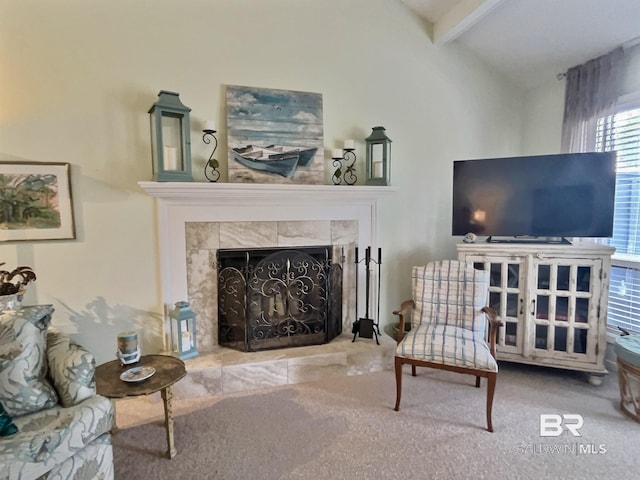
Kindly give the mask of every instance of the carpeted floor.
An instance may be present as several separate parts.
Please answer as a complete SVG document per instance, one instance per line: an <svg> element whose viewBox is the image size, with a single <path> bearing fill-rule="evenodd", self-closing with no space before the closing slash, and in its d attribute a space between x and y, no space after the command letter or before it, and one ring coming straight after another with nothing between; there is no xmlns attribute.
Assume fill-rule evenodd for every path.
<svg viewBox="0 0 640 480"><path fill-rule="evenodd" d="M113 438L116 480L163 479L258 479L265 480L288 479L332 480L345 479L592 479L637 479L640 442L640 425L623 415L618 408L619 394L616 374L609 374L600 387L590 386L582 373L503 363L499 375L494 408L494 434L485 430L485 388L474 389L474 377L420 368L415 379L405 370L403 396L400 412L394 412L395 390L394 374L390 371L351 377L344 377L209 399L196 410L176 416L175 437L178 454L172 461L165 457L166 443L164 427L161 420L117 431ZM580 438L567 432L559 437L540 437L540 414L580 414L585 419Z"/></svg>

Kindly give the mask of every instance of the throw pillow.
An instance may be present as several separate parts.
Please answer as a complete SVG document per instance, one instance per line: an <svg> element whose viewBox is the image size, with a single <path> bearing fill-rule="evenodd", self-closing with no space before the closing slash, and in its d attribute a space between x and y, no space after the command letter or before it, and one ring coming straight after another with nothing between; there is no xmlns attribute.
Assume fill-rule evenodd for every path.
<svg viewBox="0 0 640 480"><path fill-rule="evenodd" d="M1 402L0 404L0 437L6 437L14 435L18 432L18 428L13 422L11 417L5 410Z"/></svg>
<svg viewBox="0 0 640 480"><path fill-rule="evenodd" d="M49 331L47 337L47 354L49 373L50 378L57 392L61 404L65 407L73 406L96 394L95 379L95 358L88 350L72 341L69 336L61 332Z"/></svg>
<svg viewBox="0 0 640 480"><path fill-rule="evenodd" d="M52 305L27 306L19 310L1 312L0 317L0 400L9 414L13 417L53 407L57 402L57 394L46 378L47 373L46 346L46 335L50 322L53 309Z"/></svg>

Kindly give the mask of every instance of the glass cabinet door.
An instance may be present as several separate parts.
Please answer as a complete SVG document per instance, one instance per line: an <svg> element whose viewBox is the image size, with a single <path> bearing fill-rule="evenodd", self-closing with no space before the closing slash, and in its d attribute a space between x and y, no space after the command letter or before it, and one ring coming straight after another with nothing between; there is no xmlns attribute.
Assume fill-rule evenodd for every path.
<svg viewBox="0 0 640 480"><path fill-rule="evenodd" d="M481 261L474 261L474 267L481 270L486 270L490 271L489 305L498 312L498 317L503 323L498 332L497 351L505 352L521 353L523 344L523 322L524 314L523 305L524 301L521 292L524 280L524 272L522 259L518 258L506 260L505 258L491 258L483 257Z"/></svg>
<svg viewBox="0 0 640 480"><path fill-rule="evenodd" d="M536 356L543 356L567 358L567 354L576 360L582 357L585 361L595 357L596 344L588 339L595 338L596 325L590 322L591 317L597 319L597 305L593 305L599 297L599 281L597 276L601 270L601 261L579 260L564 260L560 263L542 260L533 262L534 288L530 313L533 318L533 349L530 353Z"/></svg>

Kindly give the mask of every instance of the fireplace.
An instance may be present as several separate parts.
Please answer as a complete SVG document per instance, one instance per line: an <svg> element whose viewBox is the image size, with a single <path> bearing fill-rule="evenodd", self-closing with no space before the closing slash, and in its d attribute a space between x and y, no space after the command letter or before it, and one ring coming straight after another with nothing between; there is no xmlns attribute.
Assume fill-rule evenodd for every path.
<svg viewBox="0 0 640 480"><path fill-rule="evenodd" d="M290 248L220 249L217 255L218 277L218 337L220 345L244 351L256 351L328 343L342 332L342 264L332 261L332 246L315 246Z"/></svg>
<svg viewBox="0 0 640 480"><path fill-rule="evenodd" d="M192 182L139 182L140 187L151 196L156 198L162 297L166 318L176 301L187 300L197 315L198 345L200 351L215 350L219 346L218 331L217 285L216 256L218 249L236 248L301 247L317 245L333 245L335 249L344 248L342 307L342 332L350 331L355 311L356 275L363 277L358 280L364 285L364 277L354 269L353 247L377 246L377 208L379 199L392 194L396 190L392 187L364 186L244 184Z"/></svg>

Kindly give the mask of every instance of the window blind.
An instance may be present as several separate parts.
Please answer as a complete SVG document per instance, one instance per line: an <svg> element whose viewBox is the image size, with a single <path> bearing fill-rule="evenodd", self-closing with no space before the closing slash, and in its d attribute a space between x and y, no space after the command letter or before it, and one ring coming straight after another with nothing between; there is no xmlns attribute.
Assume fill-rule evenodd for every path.
<svg viewBox="0 0 640 480"><path fill-rule="evenodd" d="M610 287L608 309L608 325L615 328L619 327L640 333L640 108L625 110L600 119L597 125L596 147L598 151L616 151L617 157L615 206L613 236L606 242L616 248L610 280Z"/></svg>

